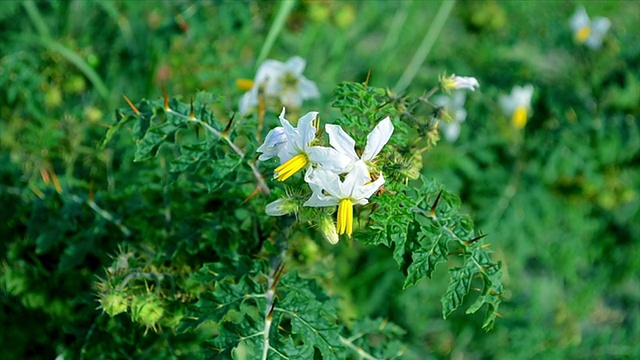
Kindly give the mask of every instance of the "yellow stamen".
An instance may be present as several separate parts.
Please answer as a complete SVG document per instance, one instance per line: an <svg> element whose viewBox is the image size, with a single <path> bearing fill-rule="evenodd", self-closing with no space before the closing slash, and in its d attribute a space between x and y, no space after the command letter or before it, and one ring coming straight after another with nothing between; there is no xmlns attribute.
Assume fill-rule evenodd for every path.
<svg viewBox="0 0 640 360"><path fill-rule="evenodd" d="M353 230L353 203L349 198L340 200L338 208L337 223L337 234L341 235L346 233L350 238Z"/></svg>
<svg viewBox="0 0 640 360"><path fill-rule="evenodd" d="M527 111L526 107L522 106L518 106L515 110L512 116L512 122L515 127L519 129L521 129L526 125L527 121Z"/></svg>
<svg viewBox="0 0 640 360"><path fill-rule="evenodd" d="M236 82L236 87L241 90L246 91L250 90L253 86L254 84L253 80L247 79L237 79Z"/></svg>
<svg viewBox="0 0 640 360"><path fill-rule="evenodd" d="M306 154L298 154L293 157L278 167L274 171L275 173L274 178L279 181L284 181L305 167L308 163L308 159Z"/></svg>
<svg viewBox="0 0 640 360"><path fill-rule="evenodd" d="M591 32L591 28L587 25L581 28L576 32L575 36L576 40L580 43L584 43L587 39L589 36Z"/></svg>

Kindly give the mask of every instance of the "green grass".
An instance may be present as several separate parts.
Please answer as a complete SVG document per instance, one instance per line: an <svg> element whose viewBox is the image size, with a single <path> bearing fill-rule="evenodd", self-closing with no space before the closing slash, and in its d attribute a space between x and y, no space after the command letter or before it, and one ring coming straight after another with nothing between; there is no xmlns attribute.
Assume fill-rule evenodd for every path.
<svg viewBox="0 0 640 360"><path fill-rule="evenodd" d="M330 248L323 244L300 250L300 265L341 298L342 317L381 316L405 328L409 357L522 359L537 358L638 358L640 349L633 341L640 338L640 168L640 4L630 1L583 2L590 16L607 16L613 23L600 52L574 44L568 20L580 2L517 1L455 2L421 1L385 2L141 2L8 2L0 10L0 155L0 253L1 323L0 358L52 358L66 350L72 359L93 351L88 336L98 336L114 351L103 358L165 358L167 353L157 350L179 345L187 348L202 340L192 336L148 333L125 317L100 316L92 285L122 245L137 244L88 206L89 193L101 208L127 223L157 220L142 210L163 203L163 172L147 164L133 163L134 143L120 135L107 150L98 150L108 126L113 125L116 108L126 107L122 94L135 101L160 98L162 82L170 94L187 100L203 89L218 96L213 108L219 118L230 118L243 92L234 87L238 78L252 78L262 58L282 60L298 54L307 60L306 77L317 82L322 98L305 103L303 111L318 110L327 121L338 113L330 105L332 91L340 81L364 81L371 70L370 84L419 95L431 90L443 73L477 77L482 86L467 96L467 118L455 143L442 142L425 154L423 172L461 196L464 207L487 237L496 258L504 262L506 297L494 330L486 334L481 328L484 313L470 316L459 312L443 321L439 299L447 285L447 268L438 268L432 279L402 291L403 278L388 250L346 243ZM532 115L522 132L512 128L498 106L498 97L527 82L535 86ZM45 181L42 174L56 174L63 191L56 191L53 180ZM172 194L194 190L172 188Z"/></svg>

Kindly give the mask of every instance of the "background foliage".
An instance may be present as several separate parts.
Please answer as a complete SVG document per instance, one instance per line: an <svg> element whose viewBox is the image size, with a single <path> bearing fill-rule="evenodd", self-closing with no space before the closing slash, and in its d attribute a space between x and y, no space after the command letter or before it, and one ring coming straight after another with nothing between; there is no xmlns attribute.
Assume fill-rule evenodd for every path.
<svg viewBox="0 0 640 360"><path fill-rule="evenodd" d="M160 98L160 82L185 100L206 89L221 125L229 119L241 93L234 81L253 76L259 51L281 5L269 2L119 2L101 1L7 2L0 9L0 214L1 358L53 358L63 352L67 358L172 358L195 353L208 334L173 333L171 327L180 316L187 295L208 290L188 264L229 261L219 252L231 248L240 256L252 254L262 245L240 235L250 233L254 213L239 205L254 185L227 186L171 174L173 149L161 148L158 159L138 163L133 136L118 132L106 148L100 146L126 95L131 99ZM436 266L432 279L403 290L405 279L390 249L343 242L333 248L319 239L294 243L298 273L290 270L283 280L293 285L317 277L334 300L329 301L319 293L298 294L314 305L316 301L348 323L350 330L381 328L384 336L401 339L407 346L406 356L418 358L635 358L640 352L632 340L640 337L640 214L640 124L640 5L633 2L584 2L590 15L608 16L613 23L602 50L595 52L575 44L567 21L580 2L457 2L426 60L406 91L417 95L432 88L443 72L477 77L482 87L467 97L468 116L458 142L442 142L424 155L422 173L461 197L463 209L471 215L503 267L506 296L493 332L482 331L483 314L469 316L457 311L443 321L440 297L447 289L447 266ZM371 69L371 86L394 88L434 20L439 2L362 3L301 1L294 6L267 57L284 60L297 53L307 59L306 75L317 82L324 97L307 105L329 119L338 112L329 106L332 92L340 81L362 82ZM109 273L115 278L126 273L138 274L127 281L145 302L130 305L131 316L109 316L98 309L96 294L108 287ZM497 97L526 82L535 86L532 118L522 132L512 128L497 106ZM241 273L252 273L242 259L231 259ZM159 311L164 315L146 326L166 327L157 333L144 327ZM174 282L189 290L182 295L169 291ZM237 160L230 156L220 168L234 169ZM167 292L149 292L145 285L152 282ZM252 315L252 303L235 311ZM349 324L350 318L377 318ZM202 196L206 189L225 196ZM219 212L222 197L228 212ZM385 356L399 351L391 345ZM382 327L387 320L399 326ZM253 286L250 277L241 286ZM216 229L195 233L190 229Z"/></svg>

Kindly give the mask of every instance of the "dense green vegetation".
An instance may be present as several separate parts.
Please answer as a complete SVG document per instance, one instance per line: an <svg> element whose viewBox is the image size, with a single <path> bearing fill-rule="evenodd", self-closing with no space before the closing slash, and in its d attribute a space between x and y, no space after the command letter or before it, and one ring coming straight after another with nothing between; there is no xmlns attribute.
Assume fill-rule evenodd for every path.
<svg viewBox="0 0 640 360"><path fill-rule="evenodd" d="M242 336L262 331L268 298L261 296L275 278L277 307L274 311L273 347L293 358L515 358L640 358L640 322L640 4L629 1L502 2L492 1L315 2L115 1L3 1L0 16L0 359L137 359L210 358L222 350L220 357L259 358L260 337L243 341ZM359 213L353 238L331 245L306 221L328 214L321 211L274 219L263 214L264 206L291 190L270 178L276 163L255 163L258 139L278 123L279 110L267 109L261 129L256 115L239 116L239 79L252 79L263 59L287 60L296 54L307 60L304 75L317 84L321 97L304 102L299 114L319 110L322 121L343 125L361 145L373 126L360 120L392 116L396 131L383 155L386 187ZM466 117L454 142L436 135L447 126L441 109L417 100L445 94L437 88L444 74L476 77L480 89L466 93ZM569 19L582 4L591 17L604 16L612 22L599 50L577 42ZM530 83L534 94L523 125L518 127L501 109L501 97ZM221 133L233 118L230 137L248 156L241 157L202 126L170 114L164 104L161 85L165 84L171 109L188 115L193 100L197 117ZM273 191L248 198L256 188L254 163ZM465 281L467 265L479 258L486 262ZM446 296L471 292L463 299ZM426 152L415 152L418 142ZM409 115L421 120L412 125Z"/></svg>

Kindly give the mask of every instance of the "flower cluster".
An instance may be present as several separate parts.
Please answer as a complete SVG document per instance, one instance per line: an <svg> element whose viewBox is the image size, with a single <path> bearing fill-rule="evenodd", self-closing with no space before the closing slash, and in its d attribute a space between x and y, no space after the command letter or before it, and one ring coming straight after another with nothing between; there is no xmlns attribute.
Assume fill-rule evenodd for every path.
<svg viewBox="0 0 640 360"><path fill-rule="evenodd" d="M332 243L336 243L339 235L351 236L353 229L353 205L366 205L370 197L384 184L385 180L381 172L374 173L375 166L373 161L390 138L394 130L391 120L387 117L380 121L367 137L367 141L361 156L356 153L354 140L339 125L327 124L325 130L329 137L330 147L315 145L321 141L316 136L317 112L309 112L300 118L297 127L293 127L285 117L285 108L279 116L281 126L271 129L263 144L256 150L262 154L258 158L262 161L278 157L281 164L274 170L274 178L279 181L284 181L299 172L304 171L304 179L311 189L311 197L302 205L309 207L338 207L336 227L328 226L327 221L320 221L321 229L326 238ZM289 199L278 199L266 206L267 215L278 216L297 211L297 204Z"/></svg>
<svg viewBox="0 0 640 360"><path fill-rule="evenodd" d="M275 103L274 106L282 106L296 108L300 108L303 100L315 98L321 96L315 83L306 78L302 74L306 65L306 61L302 57L294 56L289 59L286 63L274 60L266 60L259 68L253 81L247 80L241 82L242 88L249 88L249 91L244 94L239 103L239 112L244 115L259 104L259 95L262 95L268 103Z"/></svg>

